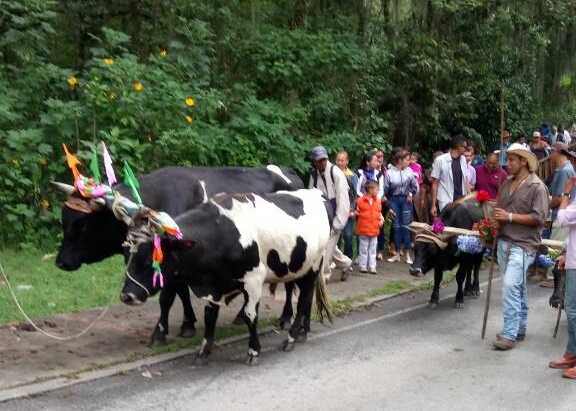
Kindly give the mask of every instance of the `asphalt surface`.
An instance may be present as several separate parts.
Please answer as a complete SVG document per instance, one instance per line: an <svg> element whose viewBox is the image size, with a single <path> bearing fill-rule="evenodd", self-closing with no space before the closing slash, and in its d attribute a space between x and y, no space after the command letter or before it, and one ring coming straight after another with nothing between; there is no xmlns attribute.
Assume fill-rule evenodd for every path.
<svg viewBox="0 0 576 411"><path fill-rule="evenodd" d="M106 312L101 309L62 314L33 320L46 332L58 338L49 337L24 324L11 324L0 328L0 401L15 397L28 395L127 370L195 351L194 348L135 361L135 359L149 356L153 351L147 346L150 335L159 315L159 308L156 300L152 300L144 305L136 307L126 306L121 304L109 307ZM419 279L409 275L405 262L391 263L378 262L378 274L363 274L355 271L346 282L340 282L337 270L328 285L328 295L333 302L360 296L358 305L367 304L374 300L369 294L393 282L405 281L415 288L432 280L431 274ZM284 293L280 286L274 297L265 290L260 306L260 319L279 317L282 308ZM168 344L178 340L177 334L182 317L181 305L176 301L170 314L170 332ZM240 308L241 300L237 298L228 308L220 310L218 326L229 326ZM203 331L203 302L193 298L193 305L198 319L197 328L200 335ZM85 334L77 338L72 337L83 331L89 325L93 326ZM375 299L388 298L394 295L383 295Z"/></svg>
<svg viewBox="0 0 576 411"><path fill-rule="evenodd" d="M456 310L451 307L454 285L441 290L442 301L436 311L425 308L429 293L406 293L391 299L376 301L336 320L329 328L315 323L308 342L298 345L294 352L286 353L276 350L283 334L267 333L261 338L264 350L259 367L244 366L246 340L221 345L209 366L195 367L192 355L185 355L166 362L144 364L128 372L62 388L35 396L13 399L2 404L2 411L59 410L65 407L83 411L139 409L144 410L170 409L253 410L391 410L437 409L448 410L572 410L576 391L576 382L561 378L561 371L548 369L547 362L561 353L566 343L565 320L561 322L558 338L553 340L552 333L557 312L546 305L551 290L540 288L534 283L529 284L530 308L528 336L516 349L506 352L493 350L490 343L500 328L500 281L496 275L486 337L483 341L480 336L484 299L466 299L463 309Z"/></svg>

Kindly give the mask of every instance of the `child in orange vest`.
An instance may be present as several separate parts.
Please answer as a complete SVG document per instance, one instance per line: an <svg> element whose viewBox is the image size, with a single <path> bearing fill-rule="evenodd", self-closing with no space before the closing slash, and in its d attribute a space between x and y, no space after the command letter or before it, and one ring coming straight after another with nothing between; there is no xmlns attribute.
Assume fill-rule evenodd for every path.
<svg viewBox="0 0 576 411"><path fill-rule="evenodd" d="M377 239L384 220L381 212L382 208L381 201L377 196L379 188L377 181L368 181L365 186L366 194L357 200L357 208L354 214L358 217L357 222L356 233L359 237L359 262L360 272L368 272L367 267L370 273L376 274Z"/></svg>

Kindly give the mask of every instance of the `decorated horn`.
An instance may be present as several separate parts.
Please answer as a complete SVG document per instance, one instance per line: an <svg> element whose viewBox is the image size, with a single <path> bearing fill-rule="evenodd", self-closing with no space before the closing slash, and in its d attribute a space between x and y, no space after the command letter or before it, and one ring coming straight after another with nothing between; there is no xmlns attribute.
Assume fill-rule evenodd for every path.
<svg viewBox="0 0 576 411"><path fill-rule="evenodd" d="M74 186L68 184L52 181L51 182L52 184L61 191L68 195L72 195L76 190Z"/></svg>

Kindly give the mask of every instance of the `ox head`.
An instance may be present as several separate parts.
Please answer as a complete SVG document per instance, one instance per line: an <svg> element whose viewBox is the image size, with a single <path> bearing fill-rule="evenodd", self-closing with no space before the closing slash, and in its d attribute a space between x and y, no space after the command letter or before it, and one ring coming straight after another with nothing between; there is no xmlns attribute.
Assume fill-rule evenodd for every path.
<svg viewBox="0 0 576 411"><path fill-rule="evenodd" d="M155 269L153 265L154 235L164 234L163 230L158 223L158 213L147 208L143 208L134 216L133 223L128 231L124 245L126 250L125 255L126 263L125 282L119 298L122 302L129 305L138 305L144 303L149 297L154 295L165 285L171 282L177 274L177 260L174 253L193 245L192 241L179 241L163 235L160 246L163 256L163 260L161 264L162 281L156 278Z"/></svg>
<svg viewBox="0 0 576 411"><path fill-rule="evenodd" d="M80 196L73 186L60 183L54 183L57 188L69 195L62 209L62 219L63 237L56 260L56 265L61 269L68 271L75 271L84 263L91 263L96 262L122 251L121 244L125 237L126 227L118 223L113 214L107 210L103 199L87 199Z"/></svg>
<svg viewBox="0 0 576 411"><path fill-rule="evenodd" d="M425 275L429 271L442 262L445 257L445 250L448 245L446 241L436 234L427 230L417 229L416 232L414 248L414 260L409 270L411 275L418 277Z"/></svg>

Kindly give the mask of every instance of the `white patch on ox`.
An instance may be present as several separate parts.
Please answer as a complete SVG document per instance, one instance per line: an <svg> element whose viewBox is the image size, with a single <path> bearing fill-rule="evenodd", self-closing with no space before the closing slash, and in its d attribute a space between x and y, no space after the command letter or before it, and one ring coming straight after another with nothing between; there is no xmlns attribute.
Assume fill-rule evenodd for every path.
<svg viewBox="0 0 576 411"><path fill-rule="evenodd" d="M306 258L303 266L296 272L292 272L280 279L267 267L266 281L271 282L280 281L284 282L291 281L302 276L311 269L319 270L321 259L329 237L329 223L321 192L317 190L309 190L304 189L291 192L283 191L282 195L294 196L303 200L305 214L295 219L276 205L257 195L254 195L254 202L242 202L232 198L232 206L229 210L218 206L221 214L231 219L240 233L240 243L243 248L247 248L255 241L258 245L260 261L265 263L270 250L277 251L282 262L289 263L292 251L296 245L297 237L301 237L306 243Z"/></svg>
<svg viewBox="0 0 576 411"><path fill-rule="evenodd" d="M202 203L207 203L208 201L208 197L206 189L206 182L202 180L200 180L199 183L202 188L203 192L203 198Z"/></svg>
<svg viewBox="0 0 576 411"><path fill-rule="evenodd" d="M288 183L292 183L292 182L282 171L278 166L274 165L268 165L267 164L266 169L278 175L282 178Z"/></svg>
<svg viewBox="0 0 576 411"><path fill-rule="evenodd" d="M243 278L244 284L244 288L247 294L248 295L244 312L252 324L257 316L256 305L260 301L262 293L262 285L264 282L266 271L264 264L262 262L254 269L246 273Z"/></svg>

